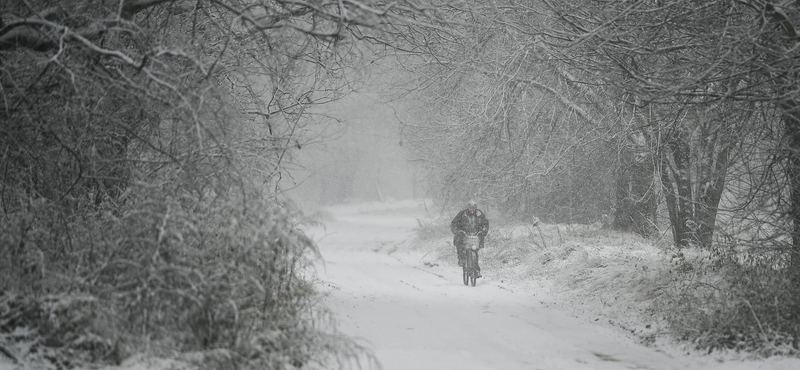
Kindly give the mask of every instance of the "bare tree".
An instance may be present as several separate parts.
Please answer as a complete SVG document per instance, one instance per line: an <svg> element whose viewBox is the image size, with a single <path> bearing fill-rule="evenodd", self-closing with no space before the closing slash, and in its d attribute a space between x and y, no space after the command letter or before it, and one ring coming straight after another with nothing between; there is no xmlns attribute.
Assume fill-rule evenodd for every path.
<svg viewBox="0 0 800 370"><path fill-rule="evenodd" d="M152 341L181 350L229 348L224 361L235 366L273 368L332 360L339 354L355 354L359 346L315 329L330 324L314 307L313 290L299 272L316 250L313 242L299 231L291 205L277 202L277 185L292 160L292 152L303 147L310 106L337 99L348 91L348 69L358 65L363 40L387 45L398 40L392 32L409 28L442 27L433 4L414 1L150 0L70 1L26 0L0 4L0 207L0 289L19 295L21 312L35 312L49 301L37 299L47 292L82 292L91 300L62 300L69 313L58 324L75 330L60 330L46 319L30 318L44 336L78 350L81 338L97 338L90 346L93 360L121 361L126 355L119 347L141 348ZM274 332L284 333L276 342Z"/></svg>
<svg viewBox="0 0 800 370"><path fill-rule="evenodd" d="M794 3L766 1L661 2L657 1L629 2L590 1L573 3L543 2L555 21L542 31L554 45L572 60L620 91L627 104L647 113L643 128L660 172L675 243L682 248L697 245L716 254L736 271L730 278L731 284L749 286L733 295L749 297L755 294L764 294L767 284L770 294L789 294L786 309L796 311L798 292L779 279L764 284L772 276L786 276L797 282L798 230L795 164L797 148L796 101L796 24L798 9ZM795 317L775 319L769 324L793 333L796 349L798 328ZM766 309L747 305L747 312ZM752 283L743 282L741 275L748 276Z"/></svg>
<svg viewBox="0 0 800 370"><path fill-rule="evenodd" d="M796 349L800 331L797 316L799 274L798 149L797 24L800 14L796 3L777 1L569 1L510 1L468 2L452 15L466 23L458 31L467 37L456 41L443 37L426 39L428 57L418 70L424 77L421 84L436 92L424 98L435 106L427 111L438 113L432 121L407 127L408 138L438 177L443 199L479 195L509 209L525 204L523 212L564 209L576 211L581 205L615 210L615 226L651 236L656 229L656 207L663 198L678 258L684 248L708 254L713 266L698 266L698 270L725 268L726 278L719 290L703 296L739 300L714 306L737 319L715 327L717 316L696 312L691 300L682 296L670 303L679 328L710 322L698 339L709 345L731 345L728 339L716 337L719 331L736 330L756 338L764 335L747 329L754 316L765 316L769 307L751 302L767 299L787 314L770 317L769 325L778 333L769 340L783 341L787 332ZM579 176L589 179L592 188L576 186ZM565 194L581 202L561 202L559 197ZM616 201L603 204L598 194Z"/></svg>
<svg viewBox="0 0 800 370"><path fill-rule="evenodd" d="M433 178L432 182L445 203L471 197L481 198L511 214L528 218L532 213L546 219L591 223L612 209L609 194L613 194L616 145L611 145L613 109L589 101L593 91L572 84L575 71L549 60L547 47L528 34L542 18L540 14L509 7L502 3L468 2L461 12L454 11L451 17L464 23L458 30L464 37L452 40L445 37L433 37L427 40L425 53L419 53L407 64L421 77L417 80L426 93L419 100L427 117L416 120L422 124L405 127L406 139L428 166Z"/></svg>

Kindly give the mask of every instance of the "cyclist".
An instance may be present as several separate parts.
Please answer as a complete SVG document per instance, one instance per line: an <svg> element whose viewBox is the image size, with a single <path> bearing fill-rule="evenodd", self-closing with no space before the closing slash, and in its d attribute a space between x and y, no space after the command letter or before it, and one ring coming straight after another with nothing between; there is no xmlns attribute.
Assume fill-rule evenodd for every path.
<svg viewBox="0 0 800 370"><path fill-rule="evenodd" d="M477 208L477 202L471 199L468 203L468 208L459 212L451 222L451 231L455 234L453 242L457 249L458 263L460 267L464 266L464 257L463 235L458 231L463 231L468 235L479 235L479 248L483 248L484 244L484 240L489 228L489 222L484 213ZM478 266L477 277L481 277L479 264Z"/></svg>

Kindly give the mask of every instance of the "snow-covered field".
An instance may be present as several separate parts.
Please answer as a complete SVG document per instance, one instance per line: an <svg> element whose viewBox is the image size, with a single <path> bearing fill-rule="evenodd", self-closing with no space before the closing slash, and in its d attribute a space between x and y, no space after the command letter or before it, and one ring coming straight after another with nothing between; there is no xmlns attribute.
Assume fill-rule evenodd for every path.
<svg viewBox="0 0 800 370"><path fill-rule="evenodd" d="M523 227L494 230L492 243L482 254L483 278L475 288L463 286L446 230L438 237L415 240L415 230L421 225L433 225L418 202L406 201L386 204L358 204L329 207L326 228L312 231L324 259L318 266L316 278L325 295L325 303L337 314L342 332L356 337L373 350L383 369L787 369L800 369L800 360L780 358L756 361L720 356L702 356L665 342L650 346L640 345L640 338L655 333L657 324L647 322L637 298L658 267L654 265L659 252L642 240L581 226L560 230L556 225L542 225L542 231ZM528 237L532 253L520 251L519 239ZM570 235L582 235L581 243ZM585 245L587 237L597 245Z"/></svg>

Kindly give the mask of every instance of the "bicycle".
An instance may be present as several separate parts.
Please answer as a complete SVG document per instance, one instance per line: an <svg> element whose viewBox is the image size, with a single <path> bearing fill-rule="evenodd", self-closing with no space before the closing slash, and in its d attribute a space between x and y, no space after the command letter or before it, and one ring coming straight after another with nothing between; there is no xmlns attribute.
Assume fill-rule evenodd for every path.
<svg viewBox="0 0 800 370"><path fill-rule="evenodd" d="M465 255L465 262L462 268L464 285L471 285L473 288L476 284L478 269L478 259L479 239L478 235L468 235L463 231L458 231L464 235L463 240L463 248Z"/></svg>

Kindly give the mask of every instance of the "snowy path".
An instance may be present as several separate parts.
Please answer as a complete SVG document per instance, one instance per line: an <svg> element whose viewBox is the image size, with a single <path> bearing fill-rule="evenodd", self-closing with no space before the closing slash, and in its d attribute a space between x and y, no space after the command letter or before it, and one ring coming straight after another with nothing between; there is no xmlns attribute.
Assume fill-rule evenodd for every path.
<svg viewBox="0 0 800 370"><path fill-rule="evenodd" d="M610 329L589 324L565 314L542 306L532 290L527 292L521 287L505 287L490 278L479 280L475 288L463 286L459 269L453 265L429 267L422 263L420 254L408 250L419 210L412 208L378 209L354 205L330 208L337 220L327 223L327 236L320 230L314 232L326 264L318 269L318 278L329 293L325 302L337 314L342 332L365 339L375 352L384 369L655 369L715 368L721 365L707 359L674 358L638 344Z"/></svg>

